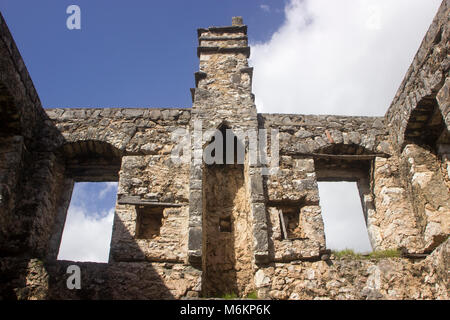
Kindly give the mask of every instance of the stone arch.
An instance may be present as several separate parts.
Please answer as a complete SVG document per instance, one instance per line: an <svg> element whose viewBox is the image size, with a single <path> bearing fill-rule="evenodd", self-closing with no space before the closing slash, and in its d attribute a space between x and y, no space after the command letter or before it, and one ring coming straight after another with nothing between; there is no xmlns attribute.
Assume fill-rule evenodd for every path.
<svg viewBox="0 0 450 320"><path fill-rule="evenodd" d="M244 164L246 148L245 143L246 134L242 132L242 137L240 132L236 132L227 121L223 121L216 127L215 132L220 134L222 137L222 147L221 151L222 155L222 164ZM204 152L208 152L208 148L211 144L215 142L215 137L207 135L205 140L204 148ZM230 137L234 141L230 142ZM228 135L231 133L231 136Z"/></svg>
<svg viewBox="0 0 450 320"><path fill-rule="evenodd" d="M371 156L382 155L379 153L377 153L370 149L369 149L362 145L358 144L331 143L324 146L317 148L312 152L317 154L332 155L338 155L347 156L345 155L352 156L350 155L359 156Z"/></svg>
<svg viewBox="0 0 450 320"><path fill-rule="evenodd" d="M133 137L134 133L130 134L130 133L119 132L110 128L107 126L102 126L98 124L87 127L85 130L77 130L73 133L69 131L61 130L63 137L63 139L56 141L53 145L54 150L58 152L65 148L65 145L73 145L94 142L97 144L109 145L114 149L116 153L124 154L128 143Z"/></svg>
<svg viewBox="0 0 450 320"><path fill-rule="evenodd" d="M407 144L415 144L430 150L431 151L437 154L440 145L450 145L450 135L440 107L437 100L433 94L422 98L418 103L415 109L413 109L408 120L404 133L403 149Z"/></svg>

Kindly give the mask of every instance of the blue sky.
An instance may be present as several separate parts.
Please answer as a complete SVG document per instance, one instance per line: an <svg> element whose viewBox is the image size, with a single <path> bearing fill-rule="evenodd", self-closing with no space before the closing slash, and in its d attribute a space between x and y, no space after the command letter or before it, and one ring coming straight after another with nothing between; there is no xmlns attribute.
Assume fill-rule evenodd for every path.
<svg viewBox="0 0 450 320"><path fill-rule="evenodd" d="M442 0L226 0L165 1L47 0L32 1L18 0L1 0L0 8L21 53L44 107L191 107L190 88L194 86L194 74L198 69L196 28L212 26L231 25L231 16L242 16L248 28L251 51L250 65L254 67L253 89L258 112L384 116ZM73 259L104 261L109 249L91 245L95 238L99 243L108 243L112 221L115 191L109 189L110 199L99 207L92 195L95 190L98 199L108 184L76 185L66 225L69 230L62 253L73 252ZM319 186L328 245L332 250L352 247L358 251L368 251L367 234L361 233L344 244L342 230L355 230L361 226L362 209L353 184ZM66 9L71 3L81 7L82 31L66 29ZM338 190L349 196L348 201L343 202ZM86 247L91 247L91 252L84 251ZM83 196L88 189L90 196Z"/></svg>
<svg viewBox="0 0 450 320"><path fill-rule="evenodd" d="M193 73L198 70L196 28L214 25L230 25L232 16L242 15L249 28L249 38L252 49L251 64L254 68L254 89L258 110L265 112L365 115L384 115L439 5L441 0L232 0L159 1L53 0L1 0L0 8L14 37L38 92L44 107L191 107L190 87L194 86ZM66 25L66 8L73 3L79 5L82 13L82 30L67 30Z"/></svg>
<svg viewBox="0 0 450 320"><path fill-rule="evenodd" d="M241 15L250 26L249 39L254 42L266 42L284 20L284 1L221 1L217 0L173 1L153 1L143 0L121 1L91 0L87 1L41 0L37 1L13 0L1 0L0 7L31 75L44 107L114 106L129 107L191 107L190 87L195 86L193 73L198 70L198 59L196 55L197 37L197 28L215 25L230 25L232 16ZM67 30L66 25L66 7L75 3L81 8L82 30Z"/></svg>

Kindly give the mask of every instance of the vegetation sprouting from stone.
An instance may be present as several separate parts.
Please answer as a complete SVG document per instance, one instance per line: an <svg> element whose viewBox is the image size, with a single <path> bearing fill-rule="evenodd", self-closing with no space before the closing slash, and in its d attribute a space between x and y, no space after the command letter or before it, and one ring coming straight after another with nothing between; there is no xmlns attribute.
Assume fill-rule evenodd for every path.
<svg viewBox="0 0 450 320"><path fill-rule="evenodd" d="M337 251L332 251L332 253L335 257L340 258L364 259L375 259L392 258L396 258L401 257L401 252L396 249L390 249L386 250L374 251L368 254L356 253L351 249L343 249L345 250Z"/></svg>
<svg viewBox="0 0 450 320"><path fill-rule="evenodd" d="M247 299L259 299L257 292L253 291L255 292L251 292L247 295Z"/></svg>

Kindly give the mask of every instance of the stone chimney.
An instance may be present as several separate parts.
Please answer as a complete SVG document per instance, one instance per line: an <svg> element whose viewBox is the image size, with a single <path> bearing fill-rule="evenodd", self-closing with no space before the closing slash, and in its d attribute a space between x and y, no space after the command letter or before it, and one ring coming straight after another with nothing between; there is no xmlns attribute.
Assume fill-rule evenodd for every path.
<svg viewBox="0 0 450 320"><path fill-rule="evenodd" d="M234 16L236 17L232 17L232 26L240 26L244 25L243 20L244 19L240 16Z"/></svg>
<svg viewBox="0 0 450 320"><path fill-rule="evenodd" d="M195 74L195 88L191 89L193 104L191 116L191 130L194 130L195 123L201 122L201 126L198 130L206 131L219 128L224 125L233 130L237 128L244 131L248 129L255 130L258 126L257 112L252 91L252 68L247 64L251 49L248 45L247 26L243 24L243 17L232 17L232 26L214 26L198 29L198 44L197 52L199 59L199 70ZM203 224L212 214L208 206L204 201L213 201L204 194L213 181L211 177L215 174L205 169L201 161L193 159L190 168L189 225L188 248L188 261L192 264L206 267L211 260L208 260L208 250L203 245L209 243L206 239L214 239L216 230L210 228L210 222ZM265 209L264 196L256 193L254 185L258 186L257 190L263 190L261 173L258 167L253 167L247 171L241 173L240 177L247 175L244 180L253 182L249 184L243 182L249 196L247 206L249 216L265 217ZM259 262L268 260L268 246L267 237L258 237L254 241L254 235L267 234L267 224L253 217L252 223L241 236L254 243L254 251L245 253L247 257L252 256L247 267L251 268L251 259ZM203 155L203 142L192 135L192 154ZM248 163L245 168L251 168ZM246 220L241 222L247 224Z"/></svg>

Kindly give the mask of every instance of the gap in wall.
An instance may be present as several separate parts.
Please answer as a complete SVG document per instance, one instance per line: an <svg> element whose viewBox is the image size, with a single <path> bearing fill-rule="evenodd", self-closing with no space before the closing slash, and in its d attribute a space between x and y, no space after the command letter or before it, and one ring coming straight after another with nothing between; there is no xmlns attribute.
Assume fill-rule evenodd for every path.
<svg viewBox="0 0 450 320"><path fill-rule="evenodd" d="M114 213L115 209L118 184L117 182L80 182L75 184L69 208L67 214L57 259L62 260L86 262L98 262L107 263L109 259L109 255Z"/></svg>
<svg viewBox="0 0 450 320"><path fill-rule="evenodd" d="M326 241L326 245L328 249L339 251L347 249L351 249L355 252L360 253L368 253L373 251L370 242L356 182L318 182L320 197L320 203L324 224Z"/></svg>
<svg viewBox="0 0 450 320"><path fill-rule="evenodd" d="M158 239L160 235L160 231L163 224L164 216L164 207L157 207L140 206L136 207L137 215L137 220L136 239L146 239L150 240L154 239Z"/></svg>

